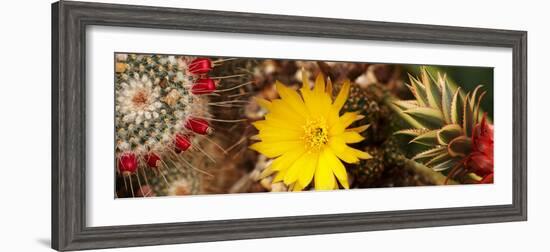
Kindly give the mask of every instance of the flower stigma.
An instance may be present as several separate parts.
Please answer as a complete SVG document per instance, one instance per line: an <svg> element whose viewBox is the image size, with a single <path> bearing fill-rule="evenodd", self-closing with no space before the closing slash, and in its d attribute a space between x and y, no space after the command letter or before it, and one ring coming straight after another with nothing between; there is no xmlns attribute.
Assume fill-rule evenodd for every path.
<svg viewBox="0 0 550 252"><path fill-rule="evenodd" d="M321 119L307 120L305 125L303 126L304 132L303 139L307 148L308 152L319 152L322 148L324 146L328 143L328 131L327 127L326 122L322 117Z"/></svg>

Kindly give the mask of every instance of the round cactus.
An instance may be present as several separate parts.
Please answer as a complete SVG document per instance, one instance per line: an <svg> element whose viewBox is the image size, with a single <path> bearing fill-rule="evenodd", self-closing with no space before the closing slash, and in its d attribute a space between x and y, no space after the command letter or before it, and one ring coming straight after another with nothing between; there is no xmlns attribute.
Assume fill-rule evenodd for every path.
<svg viewBox="0 0 550 252"><path fill-rule="evenodd" d="M119 179L117 183L117 195L121 197L156 195L191 194L199 193L201 177L206 162L214 161L206 146L213 143L212 136L214 122L232 122L218 119L212 109L212 97L234 88L225 84L232 83L227 76L217 77L212 76L216 67L221 65L207 58L180 56L133 54L122 54L116 54L115 78L115 149L117 172ZM224 88L218 88L224 82Z"/></svg>

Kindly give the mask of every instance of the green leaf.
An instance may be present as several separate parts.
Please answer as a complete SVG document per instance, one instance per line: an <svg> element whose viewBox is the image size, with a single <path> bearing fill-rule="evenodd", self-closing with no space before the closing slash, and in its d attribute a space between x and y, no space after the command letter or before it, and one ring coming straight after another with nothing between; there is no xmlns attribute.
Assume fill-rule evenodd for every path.
<svg viewBox="0 0 550 252"><path fill-rule="evenodd" d="M451 124L449 123L453 123L452 120L452 107L453 95L450 86L446 80L446 77L442 77L438 74L442 97L441 102L443 115L446 123Z"/></svg>
<svg viewBox="0 0 550 252"><path fill-rule="evenodd" d="M482 86L483 85L477 85L473 92L471 94L470 101L470 105L472 112L474 109L474 104L478 97L479 92Z"/></svg>
<svg viewBox="0 0 550 252"><path fill-rule="evenodd" d="M437 145L437 130L433 130L425 133L416 137L412 140L409 142L411 143L413 142L428 146L433 146Z"/></svg>
<svg viewBox="0 0 550 252"><path fill-rule="evenodd" d="M421 73L422 82L424 85L426 89L427 98L429 106L432 108L436 109L441 110L441 91L437 84L431 81L431 80L425 68L422 68Z"/></svg>
<svg viewBox="0 0 550 252"><path fill-rule="evenodd" d="M439 146L432 149L421 152L416 155L411 159L415 160L425 158L433 157L443 153L447 153L447 148L443 146Z"/></svg>
<svg viewBox="0 0 550 252"><path fill-rule="evenodd" d="M437 165L431 168L435 171L439 172L447 170L451 168L456 165L456 161L455 159L451 159Z"/></svg>
<svg viewBox="0 0 550 252"><path fill-rule="evenodd" d="M466 100L464 101L463 108L463 122L462 127L466 136L472 136L473 124L473 122L474 124L472 107L470 105L470 101L471 97L469 92L466 96Z"/></svg>
<svg viewBox="0 0 550 252"><path fill-rule="evenodd" d="M437 82L437 80L434 76L434 75L436 72L438 76L440 72L440 71L431 72L429 68L431 67L427 66L424 66L424 68L426 71L426 72L430 78L433 82Z"/></svg>
<svg viewBox="0 0 550 252"><path fill-rule="evenodd" d="M409 115L407 114L395 104L392 102L387 102L386 104L402 119L410 125L411 127L420 129L425 127L419 123L419 122Z"/></svg>
<svg viewBox="0 0 550 252"><path fill-rule="evenodd" d="M419 124L424 126L424 128L433 129L437 129L441 128L444 124L443 116L440 110L432 108L426 107L417 107L419 108L414 108L404 111L404 113L409 115L416 120Z"/></svg>
<svg viewBox="0 0 550 252"><path fill-rule="evenodd" d="M455 124L451 124L443 127L442 129L438 131L437 136L439 144L445 145L449 144L452 140L459 136L463 135L462 129L460 125Z"/></svg>
<svg viewBox="0 0 550 252"><path fill-rule="evenodd" d="M460 93L460 86L455 92L452 99L451 106L451 123L461 125L462 123L463 103L462 96Z"/></svg>
<svg viewBox="0 0 550 252"><path fill-rule="evenodd" d="M453 158L449 155L450 154L446 152L436 156L424 164L429 167L433 167L433 166L446 161Z"/></svg>
<svg viewBox="0 0 550 252"><path fill-rule="evenodd" d="M413 108L419 107L417 101L415 100L397 100L397 99L391 102L396 105L399 109L404 110L405 110Z"/></svg>
<svg viewBox="0 0 550 252"><path fill-rule="evenodd" d="M474 110L474 126L478 124L480 115L480 105L483 98L487 92L488 91L485 91L481 93L476 102Z"/></svg>
<svg viewBox="0 0 550 252"><path fill-rule="evenodd" d="M409 74L410 84L409 88L415 97L417 101L420 106L427 106L428 102L425 88L423 84L419 82L416 78Z"/></svg>
<svg viewBox="0 0 550 252"><path fill-rule="evenodd" d="M431 130L427 129L403 129L405 130L400 130L396 132L394 132L394 135L406 135L416 137L425 133Z"/></svg>
<svg viewBox="0 0 550 252"><path fill-rule="evenodd" d="M464 136L460 136L451 141L447 146L448 153L453 157L464 157L470 154L470 153L472 149L472 142L471 138Z"/></svg>

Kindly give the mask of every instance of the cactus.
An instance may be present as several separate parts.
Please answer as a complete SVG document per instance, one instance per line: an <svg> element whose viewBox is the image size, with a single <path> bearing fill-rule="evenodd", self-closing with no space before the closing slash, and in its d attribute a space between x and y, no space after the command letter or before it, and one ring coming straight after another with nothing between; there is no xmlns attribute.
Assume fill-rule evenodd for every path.
<svg viewBox="0 0 550 252"><path fill-rule="evenodd" d="M180 56L134 54L116 54L115 73L115 126L116 136L115 149L117 172L117 197L182 194L194 194L199 192L201 178L206 163L215 161L205 148L211 141L213 129L211 121L216 119L212 117L210 96L226 91L219 89L221 78L208 76L218 64L207 58ZM172 188L179 185L179 189Z"/></svg>
<svg viewBox="0 0 550 252"><path fill-rule="evenodd" d="M482 114L480 104L486 92L481 90L483 86L479 85L472 91L463 96L460 89L451 86L445 75L438 74L436 79L426 69L422 67L420 79L409 75L410 81L409 87L416 100L392 100L392 106L399 115L413 127L397 131L396 134L406 135L413 138L410 142L425 146L426 150L416 154L413 159L421 162L435 171L447 173L449 178L458 178L469 173L473 173L479 176L486 176L487 180L479 180L483 182L492 181L492 126L486 122L486 114ZM488 146L482 151L476 151L480 142ZM480 161L484 165L479 165Z"/></svg>

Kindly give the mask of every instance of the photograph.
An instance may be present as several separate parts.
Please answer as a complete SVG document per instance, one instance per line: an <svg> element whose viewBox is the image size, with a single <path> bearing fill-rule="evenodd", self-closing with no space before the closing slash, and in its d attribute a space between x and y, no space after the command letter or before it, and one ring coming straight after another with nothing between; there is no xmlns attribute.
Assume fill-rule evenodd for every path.
<svg viewBox="0 0 550 252"><path fill-rule="evenodd" d="M5 238L0 244L0 251L90 251L295 252L415 251L430 252L519 251L548 247L550 173L546 143L550 143L548 107L550 88L546 74L550 49L549 9L544 1L497 2L465 0L444 4L431 0L313 2L289 0L267 1L241 0L234 1L100 0L7 1L0 16L3 34L1 112L3 187L0 228Z"/></svg>
<svg viewBox="0 0 550 252"><path fill-rule="evenodd" d="M316 191L327 190L365 190L419 186L440 186L494 184L493 163L493 68L476 66L422 65L378 62L345 62L325 60L253 58L200 55L174 55L137 52L115 52L113 89L115 100L113 162L115 181L114 198L131 198L220 194Z"/></svg>

